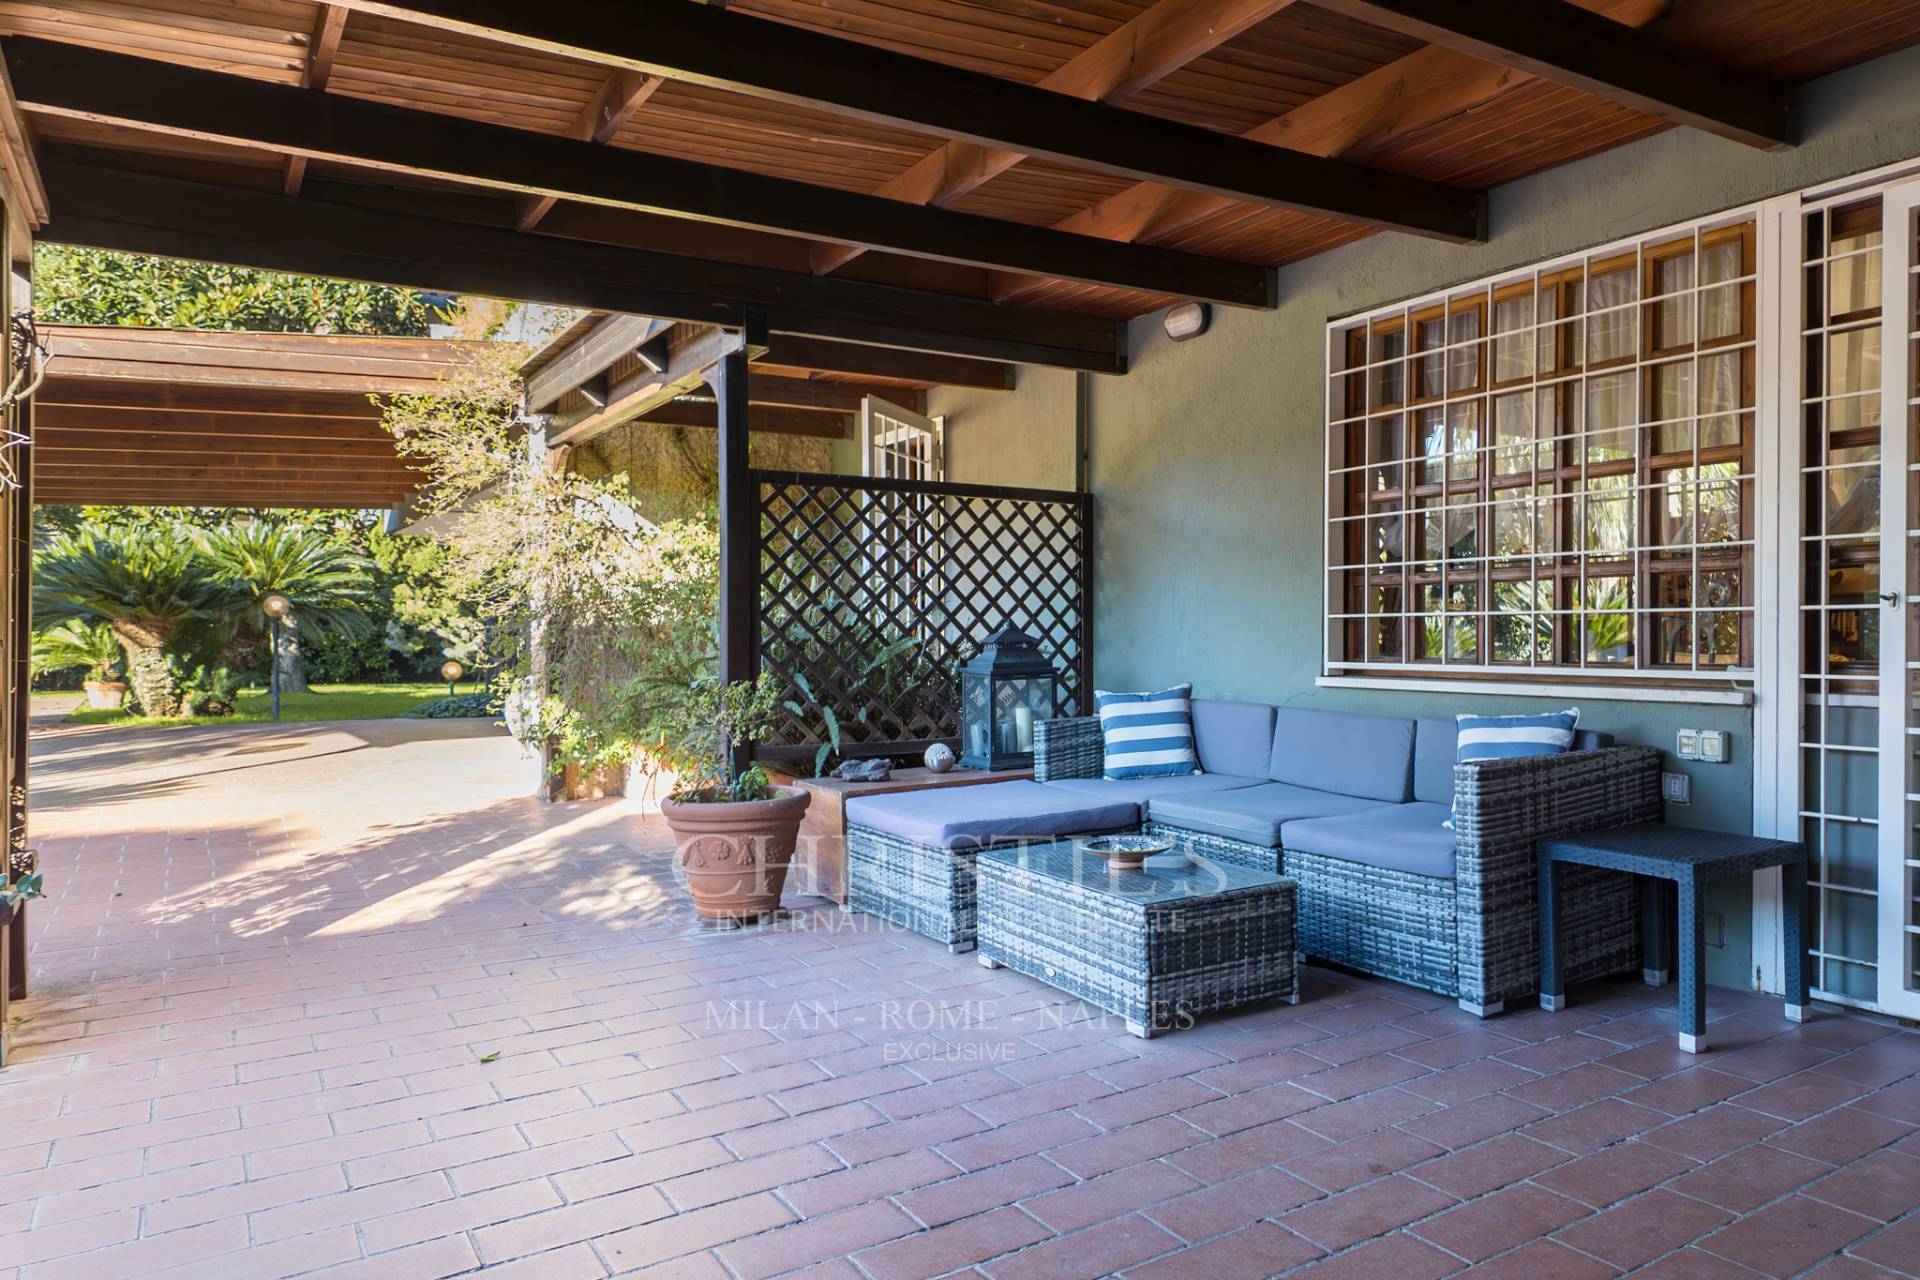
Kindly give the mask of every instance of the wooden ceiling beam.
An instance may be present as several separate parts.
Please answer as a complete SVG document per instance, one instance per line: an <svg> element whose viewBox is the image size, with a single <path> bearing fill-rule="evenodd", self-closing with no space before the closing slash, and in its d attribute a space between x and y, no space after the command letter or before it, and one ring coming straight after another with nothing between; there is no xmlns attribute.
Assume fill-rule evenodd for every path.
<svg viewBox="0 0 1920 1280"><path fill-rule="evenodd" d="M349 11L326 3L320 3L309 42L307 63L303 72L302 87L311 92L323 92L331 78ZM282 189L287 196L299 196L309 160L305 155L289 155L284 162Z"/></svg>
<svg viewBox="0 0 1920 1280"><path fill-rule="evenodd" d="M1242 137L1253 142L1332 158L1372 147L1471 109L1531 79L1522 73L1444 48L1429 45L1248 130ZM1055 224L1055 229L1127 242L1158 241L1236 205L1234 201L1162 184L1143 181ZM1590 11L1629 26L1645 25L1665 12L1669 0L1579 0ZM1030 294L1048 282L1045 277L995 271L989 279L989 295L997 302L1010 302Z"/></svg>
<svg viewBox="0 0 1920 1280"><path fill-rule="evenodd" d="M801 436L815 438L846 439L852 431L853 416L793 410L761 405L749 405L748 424L750 432ZM667 427L717 429L717 404L710 399L681 398L656 405L634 421L644 424Z"/></svg>
<svg viewBox="0 0 1920 1280"><path fill-rule="evenodd" d="M1256 204L1312 212L1454 241L1484 240L1486 203L1479 193L1311 156L1274 152L1208 129L1074 98L994 76L717 8L681 3L648 5L644 21L609 21L608 5L592 0L341 0L353 9L443 30L836 114L846 115L1131 178L1181 186Z"/></svg>
<svg viewBox="0 0 1920 1280"><path fill-rule="evenodd" d="M511 231L384 210L154 176L73 161L49 152L44 167L58 214L43 240L292 272L664 317L707 324L738 325L746 309L765 308L769 331L1099 372L1126 371L1125 325L1093 317L999 306L978 300Z"/></svg>
<svg viewBox="0 0 1920 1280"><path fill-rule="evenodd" d="M759 363L841 375L899 379L905 381L993 390L1006 390L1014 388L1014 365L788 335L773 335Z"/></svg>
<svg viewBox="0 0 1920 1280"><path fill-rule="evenodd" d="M1314 0L1320 6L1372 25L1586 92L1633 109L1763 149L1780 149L1793 142L1791 99L1786 87L1648 34L1632 31L1565 0L1533 0L1526 4L1489 4L1482 0Z"/></svg>
<svg viewBox="0 0 1920 1280"><path fill-rule="evenodd" d="M748 381L748 399L751 404L807 411L843 413L858 412L862 400L871 394L917 410L917 406L903 402L922 398L920 393L895 387L877 387L856 383L786 377L751 372Z"/></svg>
<svg viewBox="0 0 1920 1280"><path fill-rule="evenodd" d="M615 363L663 334L672 324L654 317L619 314L602 319L593 329L570 344L567 349L527 378L525 394L528 412L543 413L564 395L602 373Z"/></svg>
<svg viewBox="0 0 1920 1280"><path fill-rule="evenodd" d="M13 257L20 262L31 257L32 232L44 224L50 215L49 203L40 169L34 136L15 97L10 77L5 67L0 65L0 201L4 201L11 235Z"/></svg>
<svg viewBox="0 0 1920 1280"><path fill-rule="evenodd" d="M319 419L334 423L365 423L377 429L382 413L365 392L315 392L276 388L254 389L239 386L92 377L74 378L52 373L34 396L38 408L57 406L94 409L142 411L155 414L178 413L232 415L288 420Z"/></svg>
<svg viewBox="0 0 1920 1280"><path fill-rule="evenodd" d="M606 79L572 124L568 136L599 145L607 144L664 82L664 77L647 75L624 68L617 68ZM551 194L526 194L519 197L516 207L516 225L520 231L532 231L558 200Z"/></svg>
<svg viewBox="0 0 1920 1280"><path fill-rule="evenodd" d="M1038 81L1039 88L1088 101L1119 103L1286 7L1294 0L1159 0ZM1022 153L950 140L874 190L876 195L915 204L946 206L1026 159ZM858 246L815 241L810 250L815 273L829 273L865 252Z"/></svg>
<svg viewBox="0 0 1920 1280"><path fill-rule="evenodd" d="M588 410L553 415L545 437L549 448L581 443L618 425L641 416L654 407L703 385L705 373L725 356L749 348L743 333L713 327L694 333L690 340L672 350L666 368L659 370L644 368L608 385L606 396Z"/></svg>
<svg viewBox="0 0 1920 1280"><path fill-rule="evenodd" d="M516 194L545 194L592 204L784 234L849 241L900 253L969 265L1026 270L1101 285L1256 307L1274 306L1274 272L1269 268L1145 246L1118 246L1108 241L666 156L644 157L571 139L338 95L310 95L291 87L74 45L12 36L4 46L23 105L33 111L367 167L413 179L469 183Z"/></svg>
<svg viewBox="0 0 1920 1280"><path fill-rule="evenodd" d="M279 493L269 496L250 493L209 493L204 486L184 486L180 488L129 492L124 491L106 492L84 490L47 493L36 491L32 497L36 506L71 505L92 505L219 508L238 508L256 510L330 509L356 509L379 510L396 505L401 498L365 501L345 500L319 492Z"/></svg>
<svg viewBox="0 0 1920 1280"><path fill-rule="evenodd" d="M86 436L122 437L146 444L176 448L196 439L251 442L260 441L310 452L393 452L393 439L382 430L357 423L336 423L315 419L261 419L248 416L97 409L84 406L35 405L35 434L60 433L63 438Z"/></svg>
<svg viewBox="0 0 1920 1280"><path fill-rule="evenodd" d="M311 480L356 489L412 489L425 479L421 473L410 470L342 470L325 466L266 466L257 462L185 462L133 462L129 464L103 464L99 462L71 462L34 459L33 474L53 480L195 480L237 480L241 482L272 482L276 480Z"/></svg>
<svg viewBox="0 0 1920 1280"><path fill-rule="evenodd" d="M395 475L413 470L398 454L337 453L275 447L270 443L237 447L228 441L207 441L207 448L173 447L150 448L135 441L102 436L78 437L35 431L35 462L48 461L77 465L137 465L150 462L155 465L283 466L349 471L378 471Z"/></svg>

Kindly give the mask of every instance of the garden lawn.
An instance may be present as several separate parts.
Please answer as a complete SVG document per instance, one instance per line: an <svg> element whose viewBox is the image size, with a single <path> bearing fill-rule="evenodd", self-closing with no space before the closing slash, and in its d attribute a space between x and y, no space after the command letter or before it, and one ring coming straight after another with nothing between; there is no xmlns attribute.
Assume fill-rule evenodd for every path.
<svg viewBox="0 0 1920 1280"><path fill-rule="evenodd" d="M421 683L315 685L309 693L283 693L281 721L297 723L390 718L448 695L445 682ZM174 726L194 724L235 724L268 722L272 720L271 690L251 687L242 691L236 701L236 714L225 718L132 716L120 711L93 710L83 705L67 717L67 723L130 726ZM462 685L461 692L473 692L480 686Z"/></svg>

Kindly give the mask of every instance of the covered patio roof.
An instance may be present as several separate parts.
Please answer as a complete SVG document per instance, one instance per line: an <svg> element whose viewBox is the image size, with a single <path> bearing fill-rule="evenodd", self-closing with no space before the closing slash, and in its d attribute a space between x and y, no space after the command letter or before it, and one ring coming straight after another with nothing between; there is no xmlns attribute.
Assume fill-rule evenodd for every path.
<svg viewBox="0 0 1920 1280"><path fill-rule="evenodd" d="M428 339L277 333L180 331L97 326L43 325L39 331L49 350L47 375L35 403L34 497L42 503L389 508L414 490L420 477L396 452L392 438L380 425L382 397L432 390L480 344Z"/></svg>
<svg viewBox="0 0 1920 1280"><path fill-rule="evenodd" d="M1127 368L1126 340L1114 323L1184 297L1257 308L1276 305L1275 268L1384 230L1458 241L1485 238L1486 188L1680 125L1771 148L1794 138L1787 86L1920 41L1920 6L1871 0L1750 4L1743 0L1593 0L1512 8L1380 0L1133 0L1101 5L925 0L910 7L811 0L649 5L644 23L608 22L606 6L569 0L534 5L453 0L151 0L63 9L5 0L0 10L12 83L0 131L23 216L56 240L730 325L761 309L773 344L824 340L1114 373Z"/></svg>

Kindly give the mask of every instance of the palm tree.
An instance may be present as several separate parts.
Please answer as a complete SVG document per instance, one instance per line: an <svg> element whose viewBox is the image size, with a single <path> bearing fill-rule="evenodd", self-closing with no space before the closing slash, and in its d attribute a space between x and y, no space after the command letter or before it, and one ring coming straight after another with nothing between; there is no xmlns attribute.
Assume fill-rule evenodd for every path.
<svg viewBox="0 0 1920 1280"><path fill-rule="evenodd" d="M36 632L33 637L31 652L31 672L36 677L79 667L86 669L86 679L92 681L112 680L125 656L111 626L103 622L92 622L76 619Z"/></svg>
<svg viewBox="0 0 1920 1280"><path fill-rule="evenodd" d="M187 627L219 618L227 609L228 593L222 582L209 571L190 539L175 529L121 526L62 535L38 555L34 573L34 611L39 623L56 626L70 622L106 623L126 656L129 680L136 704L150 715L171 715L179 712L178 684L166 653L167 646Z"/></svg>
<svg viewBox="0 0 1920 1280"><path fill-rule="evenodd" d="M264 635L269 622L262 603L269 595L283 595L292 605L293 634L283 638L280 648L281 689L303 692L307 687L300 655L300 641L316 642L330 635L354 640L369 633L372 625L365 608L371 594L372 562L326 539L317 529L258 521L200 534L200 549L212 574L237 596L241 621Z"/></svg>

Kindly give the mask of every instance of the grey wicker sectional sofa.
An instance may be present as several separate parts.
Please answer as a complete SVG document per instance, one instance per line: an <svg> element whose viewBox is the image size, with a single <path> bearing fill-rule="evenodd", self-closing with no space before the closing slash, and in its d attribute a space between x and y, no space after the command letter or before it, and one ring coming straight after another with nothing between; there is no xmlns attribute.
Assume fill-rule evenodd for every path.
<svg viewBox="0 0 1920 1280"><path fill-rule="evenodd" d="M975 858L984 849L1139 827L1175 838L1199 857L1286 875L1298 882L1298 944L1306 955L1450 995L1481 1017L1539 989L1535 840L1660 818L1659 753L1583 732L1568 754L1456 765L1455 723L1196 699L1192 709L1201 774L1129 781L1105 780L1099 723L1091 716L1036 724L1035 780L874 797L847 804L849 905L897 921L963 952L975 946ZM1561 887L1566 974L1574 981L1635 969L1639 962L1638 897L1628 876L1570 871Z"/></svg>
<svg viewBox="0 0 1920 1280"><path fill-rule="evenodd" d="M1614 745L1606 736L1583 731L1568 754L1456 765L1455 723L1448 718L1414 719L1196 700L1194 733L1205 775L1231 784L1142 795L1142 784L1100 781L1100 731L1094 717L1049 721L1036 734L1036 780L1055 787L1122 788L1141 801L1146 829L1178 840L1203 857L1285 874L1298 882L1299 945L1305 954L1456 997L1463 1008L1485 1017L1540 988L1534 844L1540 838L1660 818L1659 751ZM1582 979L1634 969L1638 962L1637 898L1630 878L1602 873L1565 882L1568 967Z"/></svg>

